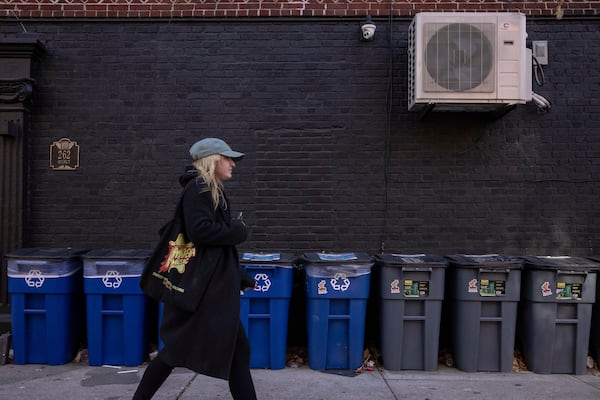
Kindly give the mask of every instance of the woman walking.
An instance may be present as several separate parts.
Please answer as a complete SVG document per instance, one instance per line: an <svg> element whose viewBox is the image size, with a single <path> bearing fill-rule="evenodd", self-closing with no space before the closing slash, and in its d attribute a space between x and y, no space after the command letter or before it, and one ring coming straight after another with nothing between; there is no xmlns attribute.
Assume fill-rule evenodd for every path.
<svg viewBox="0 0 600 400"><path fill-rule="evenodd" d="M201 267L210 269L210 281L197 309L192 312L181 310L170 304L164 304L160 333L164 346L148 366L134 395L133 400L150 400L175 367L184 367L201 374L228 380L230 391L234 400L257 400L250 370L250 345L239 318L240 308L240 291L254 287L255 282L240 266L236 246L246 240L247 230L242 219L232 219L229 202L225 194L223 183L231 178L235 163L243 158L244 154L233 150L222 139L206 138L195 143L189 150L194 166L179 178L184 190L182 204L187 236L196 247L196 252L211 252L211 265Z"/></svg>

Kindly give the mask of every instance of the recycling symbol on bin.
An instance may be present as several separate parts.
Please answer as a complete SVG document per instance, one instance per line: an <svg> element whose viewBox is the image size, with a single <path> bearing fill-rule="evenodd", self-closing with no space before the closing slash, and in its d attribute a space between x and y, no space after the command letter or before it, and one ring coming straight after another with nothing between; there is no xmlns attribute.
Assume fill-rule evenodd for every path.
<svg viewBox="0 0 600 400"><path fill-rule="evenodd" d="M254 277L256 284L254 290L257 291L267 292L271 286L271 282L269 278L268 274L264 274L257 273Z"/></svg>
<svg viewBox="0 0 600 400"><path fill-rule="evenodd" d="M25 281L27 285L27 286L32 287L39 288L43 286L45 279L40 270L30 270L25 278Z"/></svg>
<svg viewBox="0 0 600 400"><path fill-rule="evenodd" d="M333 290L340 291L345 291L349 288L350 284L350 281L345 274L341 273L336 273L330 282Z"/></svg>
<svg viewBox="0 0 600 400"><path fill-rule="evenodd" d="M110 288L116 289L120 286L122 282L122 278L119 275L118 271L114 271L110 270L112 271L107 271L103 278L102 277L102 281L105 287Z"/></svg>

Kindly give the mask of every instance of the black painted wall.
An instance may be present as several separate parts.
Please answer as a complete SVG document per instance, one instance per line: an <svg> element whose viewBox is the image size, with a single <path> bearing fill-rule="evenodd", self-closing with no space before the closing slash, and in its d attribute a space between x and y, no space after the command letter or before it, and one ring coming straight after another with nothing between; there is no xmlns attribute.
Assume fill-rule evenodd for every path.
<svg viewBox="0 0 600 400"><path fill-rule="evenodd" d="M600 252L600 73L596 62L600 59L599 20L528 20L529 40L549 40L550 64L544 68L545 85L533 88L554 104L551 113L541 114L533 104L521 105L498 121L489 121L470 114L434 115L420 122L417 114L407 112L407 19L380 20L374 42L360 42L358 20L337 20L209 21L25 21L26 29L45 43L47 50L38 79L31 121L30 221L28 227L31 246L102 248L152 247L158 228L171 216L178 193L177 177L188 161L188 147L204 136L219 136L247 155L238 165L227 189L235 210L243 210L253 230L242 250L289 251L298 253L318 250L449 254L454 253L563 254L584 256ZM53 171L49 166L49 146L63 136L78 142L81 148L81 166L75 171ZM0 20L0 34L16 34L22 28L12 20Z"/></svg>

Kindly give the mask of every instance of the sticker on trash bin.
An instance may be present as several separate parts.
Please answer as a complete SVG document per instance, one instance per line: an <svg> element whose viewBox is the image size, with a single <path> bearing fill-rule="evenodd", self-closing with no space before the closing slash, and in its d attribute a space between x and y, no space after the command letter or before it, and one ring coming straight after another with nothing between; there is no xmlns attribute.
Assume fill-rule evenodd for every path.
<svg viewBox="0 0 600 400"><path fill-rule="evenodd" d="M29 270L27 275L25 278L26 285L33 288L38 288L42 287L45 281L45 279L40 270Z"/></svg>
<svg viewBox="0 0 600 400"><path fill-rule="evenodd" d="M424 297L428 297L429 287L429 282L425 281L404 280L404 289L403 293L405 297L417 298Z"/></svg>
<svg viewBox="0 0 600 400"><path fill-rule="evenodd" d="M350 281L345 274L341 273L336 273L330 282L333 290L338 291L345 291L349 288L350 284Z"/></svg>
<svg viewBox="0 0 600 400"><path fill-rule="evenodd" d="M271 282L269 278L269 275L264 273L259 273L255 274L254 279L256 283L254 290L254 291L265 292L269 291L269 290L271 286Z"/></svg>
<svg viewBox="0 0 600 400"><path fill-rule="evenodd" d="M346 274L342 273L336 273L329 281L330 286L333 291L339 291L344 292L350 287L351 283ZM324 295L328 293L327 280L324 279L318 282L317 291L318 295Z"/></svg>
<svg viewBox="0 0 600 400"><path fill-rule="evenodd" d="M482 297L505 296L505 281L496 280L480 279L480 287L479 292Z"/></svg>
<svg viewBox="0 0 600 400"><path fill-rule="evenodd" d="M317 292L319 295L323 295L328 293L325 280L322 280L318 282Z"/></svg>
<svg viewBox="0 0 600 400"><path fill-rule="evenodd" d="M542 296L546 297L552 295L552 290L548 281L545 281L541 286Z"/></svg>
<svg viewBox="0 0 600 400"><path fill-rule="evenodd" d="M478 279L474 278L470 280L468 284L468 292L471 293L478 293L477 280Z"/></svg>
<svg viewBox="0 0 600 400"><path fill-rule="evenodd" d="M110 270L106 272L106 274L102 277L102 281L105 287L110 288L116 289L120 287L122 283L122 278L119 273L119 272L114 270Z"/></svg>
<svg viewBox="0 0 600 400"><path fill-rule="evenodd" d="M556 286L556 299L563 300L581 300L582 290L582 283L572 283L558 282Z"/></svg>
<svg viewBox="0 0 600 400"><path fill-rule="evenodd" d="M401 293L400 288L400 282L398 279L394 279L390 284L390 293L393 294L397 294Z"/></svg>

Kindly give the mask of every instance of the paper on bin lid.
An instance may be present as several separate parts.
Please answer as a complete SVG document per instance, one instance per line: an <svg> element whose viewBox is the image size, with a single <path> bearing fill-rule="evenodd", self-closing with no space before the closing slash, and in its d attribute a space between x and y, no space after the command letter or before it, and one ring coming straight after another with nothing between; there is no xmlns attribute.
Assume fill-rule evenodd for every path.
<svg viewBox="0 0 600 400"><path fill-rule="evenodd" d="M304 253L301 258L302 261L310 263L331 263L335 264L344 263L373 263L373 258L365 253L350 252L342 253L314 252L309 253Z"/></svg>
<svg viewBox="0 0 600 400"><path fill-rule="evenodd" d="M253 253L245 252L242 256L242 260L247 261L277 261L281 260L281 254L279 253Z"/></svg>
<svg viewBox="0 0 600 400"><path fill-rule="evenodd" d="M371 267L374 261L372 257L365 253L330 253L321 252L317 253L304 253L302 257L298 261L303 265L317 264L321 266L326 265L344 265L363 266L367 265Z"/></svg>
<svg viewBox="0 0 600 400"><path fill-rule="evenodd" d="M240 255L240 265L245 266L257 265L262 266L274 266L286 268L294 268L297 258L294 254L288 253L280 253L276 252L264 253L260 252L256 253L250 252L245 252Z"/></svg>
<svg viewBox="0 0 600 400"><path fill-rule="evenodd" d="M317 257L318 256L320 260L327 261L340 261L357 260L358 258L355 253L317 253Z"/></svg>

